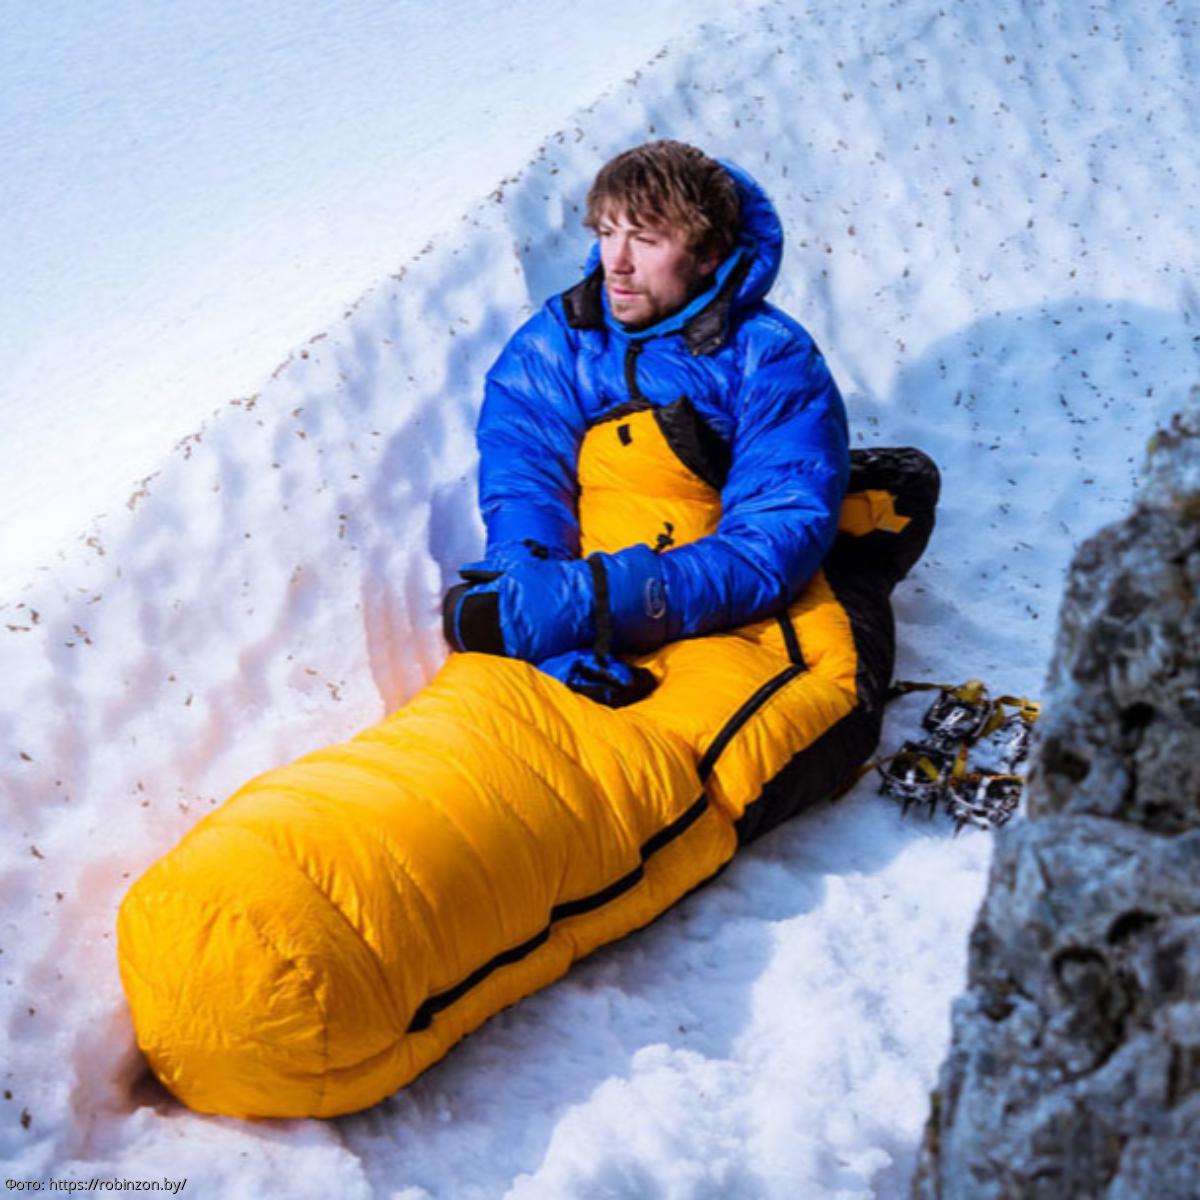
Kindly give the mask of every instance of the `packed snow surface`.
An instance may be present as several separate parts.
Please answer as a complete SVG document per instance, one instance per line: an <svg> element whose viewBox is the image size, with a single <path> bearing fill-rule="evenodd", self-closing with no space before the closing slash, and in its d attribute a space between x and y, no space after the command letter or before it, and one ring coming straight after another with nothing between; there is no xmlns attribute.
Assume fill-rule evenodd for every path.
<svg viewBox="0 0 1200 1200"><path fill-rule="evenodd" d="M87 271L104 271L129 302L67 304L55 370L119 382L118 364L164 355L154 392L210 387L210 409L269 360L283 364L131 477L118 503L55 562L2 593L0 730L2 1087L0 1141L7 1179L188 1178L185 1195L438 1198L892 1198L906 1189L990 857L990 835L901 816L870 782L749 847L717 882L484 1027L408 1088L366 1113L329 1122L243 1122L192 1115L150 1080L134 1044L114 964L114 911L131 880L248 776L373 722L419 690L443 660L438 597L480 547L472 434L483 374L511 331L552 292L573 283L589 246L578 217L589 180L608 155L651 136L676 136L741 163L773 194L791 240L773 299L812 329L846 394L856 445L918 444L943 468L941 522L926 557L897 594L899 676L955 682L980 675L998 692L1037 694L1048 659L1062 575L1075 544L1126 509L1149 437L1198 379L1196 12L1182 2L865 1L726 7L714 24L672 26L653 4L623 6L527 6L521 69L562 57L522 104L463 129L464 60L501 35L467 4L456 21L429 17L433 52L413 66L452 115L402 151L378 133L377 108L395 83L370 29L342 25L325 86L340 102L306 118L311 76L276 78L297 109L271 129L226 119L243 83L298 27L217 36L184 4L180 46L198 47L181 90L151 79L145 106L188 104L197 147L217 141L233 174L268 147L261 208L204 171L165 189L144 258L104 247L136 236L86 191L98 112L62 101L64 155L32 201L62 213L63 237L89 211L97 257L6 278L8 293L84 293ZM5 511L36 522L41 508L25 467L63 466L62 492L122 449L143 408L100 402L70 410L84 436L69 450L44 391L17 412L4 400ZM97 71L116 71L118 49L160 44L162 6L125 0L115 35L73 12L55 52L93 46ZM195 204L215 208L263 260L226 323L220 304L237 275L186 234ZM311 214L345 188L363 256L350 268L319 256L326 228ZM393 195L354 173L376 149L390 171L411 157L424 183L397 220ZM884 748L915 732L922 699L893 707ZM164 148L151 144L112 198L153 178ZM39 373L5 351L5 385L21 395ZM228 357L207 379L187 353L220 343ZM374 65L361 87L339 84L359 49ZM170 309L176 292L213 297L213 304ZM428 182L444 150L453 187ZM302 281L283 245L313 258ZM3 241L13 255L29 208Z"/></svg>

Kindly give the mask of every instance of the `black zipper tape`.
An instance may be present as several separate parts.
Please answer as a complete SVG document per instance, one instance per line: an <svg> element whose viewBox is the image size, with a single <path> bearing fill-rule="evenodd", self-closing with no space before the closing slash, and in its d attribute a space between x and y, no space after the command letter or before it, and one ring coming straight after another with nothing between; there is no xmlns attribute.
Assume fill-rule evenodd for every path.
<svg viewBox="0 0 1200 1200"><path fill-rule="evenodd" d="M555 922L593 911L618 898L643 879L645 864L652 856L685 832L701 817L708 807L708 797L702 794L687 810L644 843L639 850L640 862L634 869L599 891L588 896L556 905L551 911L547 925L531 938L495 956L453 987L426 999L415 1012L407 1029L407 1033L416 1033L428 1028L437 1014L454 1003L499 968L519 961L547 942Z"/></svg>
<svg viewBox="0 0 1200 1200"><path fill-rule="evenodd" d="M778 618L789 660L793 665L805 666L805 662L800 644L792 622L790 612L785 610Z"/></svg>
<svg viewBox="0 0 1200 1200"><path fill-rule="evenodd" d="M631 402L649 404L647 399L640 390L637 380L637 360L643 349L641 341L631 341L626 351L624 363L626 382Z"/></svg>
<svg viewBox="0 0 1200 1200"><path fill-rule="evenodd" d="M699 763L698 772L701 782L706 782L712 771L718 758L732 739L751 718L771 697L791 680L805 671L803 664L792 664L760 686L739 708L720 730Z"/></svg>

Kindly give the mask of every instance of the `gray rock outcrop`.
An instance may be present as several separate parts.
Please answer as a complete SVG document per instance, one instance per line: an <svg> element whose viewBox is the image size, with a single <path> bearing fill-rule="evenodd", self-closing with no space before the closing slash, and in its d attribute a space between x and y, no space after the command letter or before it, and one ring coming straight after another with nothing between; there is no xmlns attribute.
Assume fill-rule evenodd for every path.
<svg viewBox="0 0 1200 1200"><path fill-rule="evenodd" d="M913 1187L915 1200L1196 1200L1200 1195L1200 388L1182 412L1151 443L1147 478L1129 518L1098 533L1079 549L1069 575L1027 794L1027 817L998 834L986 898L971 935L967 992L955 1003L951 1047L939 1077Z"/></svg>

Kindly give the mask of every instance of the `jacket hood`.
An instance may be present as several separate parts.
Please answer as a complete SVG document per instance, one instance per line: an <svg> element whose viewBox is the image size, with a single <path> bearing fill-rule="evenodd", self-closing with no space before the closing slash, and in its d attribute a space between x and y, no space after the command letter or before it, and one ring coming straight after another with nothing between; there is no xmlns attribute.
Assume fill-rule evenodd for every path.
<svg viewBox="0 0 1200 1200"><path fill-rule="evenodd" d="M711 353L724 343L733 314L763 300L777 277L782 258L784 237L780 218L764 190L746 171L726 160L716 160L735 182L740 202L739 228L736 247L719 266L709 287L679 311L642 330L628 330L611 314L605 290L598 243L593 243L585 269L585 279L561 296L569 324L580 329L606 327L623 338L637 341L680 332L693 354Z"/></svg>

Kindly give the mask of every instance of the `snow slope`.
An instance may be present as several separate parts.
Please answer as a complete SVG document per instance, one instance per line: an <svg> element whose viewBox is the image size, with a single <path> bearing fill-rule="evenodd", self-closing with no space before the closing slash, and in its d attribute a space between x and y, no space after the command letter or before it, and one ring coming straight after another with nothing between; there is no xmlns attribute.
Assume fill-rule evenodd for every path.
<svg viewBox="0 0 1200 1200"><path fill-rule="evenodd" d="M634 71L661 45L720 8L715 0L608 0L601 22L586 6L523 0L497 6L477 0L340 0L258 0L252 5L214 4L209 0L106 0L102 6L47 0L35 5L6 5L0 48L0 275L6 282L0 293L0 471L6 503L0 517L0 595L7 595L80 533L89 517L119 507L130 484L154 471L172 446L228 398L254 395L291 348L340 319L347 305L439 234L574 110ZM105 430L104 455L93 453L96 430Z"/></svg>
<svg viewBox="0 0 1200 1200"><path fill-rule="evenodd" d="M944 469L942 519L928 554L897 596L901 675L954 681L980 674L998 691L1037 693L1050 649L1060 580L1074 544L1125 509L1149 434L1199 377L1197 300L1196 13L1182 3L767 3L697 29L561 127L419 254L288 360L254 398L225 405L96 527L90 541L1 608L0 816L9 832L0 859L3 1068L0 1144L10 1178L188 1176L187 1194L207 1196L769 1198L895 1197L906 1187L991 851L988 836L901 818L868 784L749 848L719 880L641 933L592 957L562 983L503 1013L410 1087L369 1112L334 1122L238 1122L191 1115L148 1080L132 1044L111 948L114 911L130 879L249 774L355 730L411 696L442 661L438 596L479 545L472 436L481 375L511 330L551 291L573 281L588 246L577 216L590 176L608 155L648 136L675 135L743 163L777 199L791 242L774 299L809 324L845 388L857 444L920 444ZM921 700L897 703L885 737L892 747L916 726Z"/></svg>

